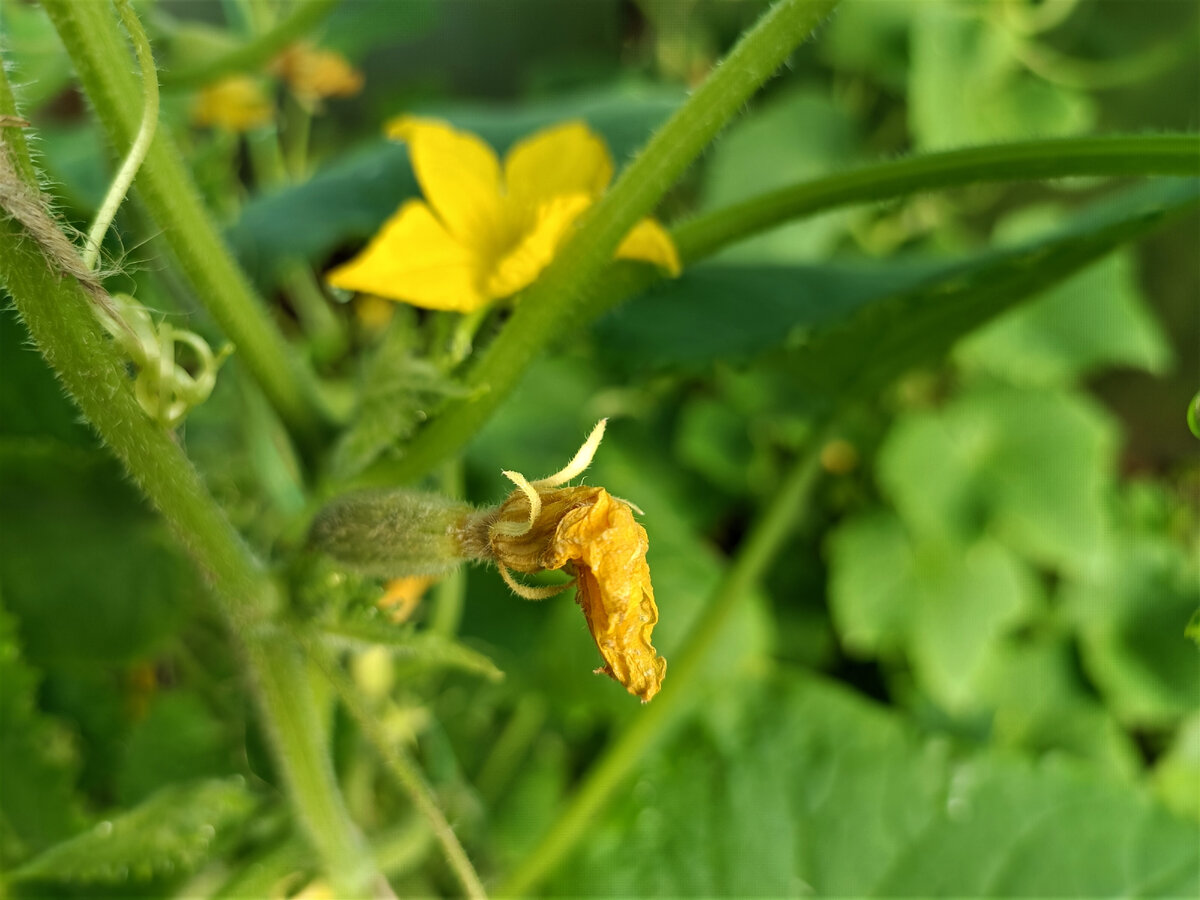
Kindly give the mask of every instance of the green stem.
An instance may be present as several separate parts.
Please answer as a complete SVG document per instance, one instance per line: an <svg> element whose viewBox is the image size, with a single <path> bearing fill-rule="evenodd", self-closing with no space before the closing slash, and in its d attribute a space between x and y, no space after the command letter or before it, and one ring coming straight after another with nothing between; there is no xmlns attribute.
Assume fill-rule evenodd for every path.
<svg viewBox="0 0 1200 900"><path fill-rule="evenodd" d="M63 267L77 261L71 244L61 237L62 253L50 257L43 248L52 242L28 230L15 217L0 215L0 280L38 347L86 418L161 514L211 584L232 635L244 642L266 727L274 739L279 767L289 788L293 805L341 896L363 895L373 870L362 854L354 855L358 834L344 812L324 751L309 723L317 714L304 687L303 671L285 649L264 636L266 624L282 605L278 589L205 488L197 472L171 433L155 425L137 403L115 343L105 337L93 312L99 288L93 281L87 288ZM7 152L0 156L0 199L6 204L22 204L26 220L44 201L31 185L21 183Z"/></svg>
<svg viewBox="0 0 1200 900"><path fill-rule="evenodd" d="M311 448L323 427L313 376L295 358L232 257L208 215L174 143L160 130L153 140L135 183L197 294L237 348L239 355L287 424ZM113 146L124 152L133 142L141 121L140 91L129 68L129 54L108 4L73 0L44 0L44 5L74 63L79 77Z"/></svg>
<svg viewBox="0 0 1200 900"><path fill-rule="evenodd" d="M556 335L573 326L589 283L608 265L619 242L638 221L651 212L658 201L759 88L832 10L838 0L780 0L746 33L726 59L658 131L603 198L585 216L579 228L535 284L522 297L511 319L466 378L473 395L453 403L416 437L399 463L377 467L369 480L384 482L411 482L460 450L513 388L533 357Z"/></svg>
<svg viewBox="0 0 1200 900"><path fill-rule="evenodd" d="M95 270L104 236L116 215L148 151L157 128L159 111L159 93L156 67L148 38L129 0L115 0L120 16L133 44L142 77L143 111L138 133L108 191L88 233L82 255L85 266Z"/></svg>
<svg viewBox="0 0 1200 900"><path fill-rule="evenodd" d="M196 87L233 73L257 70L293 42L306 34L331 13L341 0L301 0L291 15L270 30L259 35L237 48L205 64L164 73L163 87L174 88Z"/></svg>
<svg viewBox="0 0 1200 900"><path fill-rule="evenodd" d="M324 737L324 727L303 660L291 640L280 640L280 633L259 631L245 639L262 707L268 714L269 730L295 812L323 861L336 897L363 897L378 892L381 880L366 844L350 820L338 787Z"/></svg>
<svg viewBox="0 0 1200 900"><path fill-rule="evenodd" d="M812 436L811 442L745 540L702 615L688 635L680 652L671 661L663 689L588 771L580 787L540 841L496 893L506 897L529 896L533 889L552 873L584 835L591 822L650 749L662 738L696 698L698 685L708 657L728 625L729 618L765 573L805 510L807 498L819 472L819 455L827 431L820 429Z"/></svg>
<svg viewBox="0 0 1200 900"><path fill-rule="evenodd" d="M431 788L425 780L416 763L398 746L383 733L373 715L363 705L356 689L349 679L316 641L309 641L308 647L313 659L324 670L347 710L358 724L363 734L372 745L399 786L408 794L419 813L424 817L441 846L448 863L460 882L466 896L478 900L486 897L486 892L469 858L443 813Z"/></svg>
<svg viewBox="0 0 1200 900"><path fill-rule="evenodd" d="M0 64L0 116L9 116L15 121L12 125L0 127L0 145L6 148L10 163L14 167L21 182L28 185L35 185L37 181L37 173L30 156L27 142L23 130L24 126L15 123L24 121L18 111L17 104L10 85L4 65Z"/></svg>
<svg viewBox="0 0 1200 900"><path fill-rule="evenodd" d="M672 233L684 263L694 263L735 242L794 219L853 204L886 201L921 191L937 190L977 183L1092 176L1200 175L1200 136L1192 134L1088 137L1010 143L927 154L862 167L766 193L694 218L674 228Z"/></svg>

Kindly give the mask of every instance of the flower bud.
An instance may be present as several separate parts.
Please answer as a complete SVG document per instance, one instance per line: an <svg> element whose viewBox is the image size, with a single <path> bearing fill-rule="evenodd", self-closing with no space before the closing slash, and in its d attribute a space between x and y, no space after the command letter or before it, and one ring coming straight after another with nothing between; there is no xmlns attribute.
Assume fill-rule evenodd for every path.
<svg viewBox="0 0 1200 900"><path fill-rule="evenodd" d="M434 494L404 490L358 492L338 498L326 505L317 516L310 531L309 545L362 574L390 578L415 575L435 575L448 571L465 560L459 533L463 522L472 511L469 505Z"/></svg>

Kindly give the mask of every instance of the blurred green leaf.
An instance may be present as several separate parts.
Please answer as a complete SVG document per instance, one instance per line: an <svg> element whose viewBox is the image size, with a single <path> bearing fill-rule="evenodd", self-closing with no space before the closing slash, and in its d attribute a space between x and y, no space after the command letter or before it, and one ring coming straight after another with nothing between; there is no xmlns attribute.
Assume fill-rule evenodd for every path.
<svg viewBox="0 0 1200 900"><path fill-rule="evenodd" d="M1021 390L997 386L977 388L961 395L938 411L913 413L899 421L881 449L878 465L879 480L909 528L926 541L963 543L990 532L1035 561L1070 571L1084 571L1107 549L1105 497L1115 478L1116 432L1112 420L1090 400L1067 392Z"/></svg>
<svg viewBox="0 0 1200 900"><path fill-rule="evenodd" d="M0 0L0 20L4 27L5 64L12 67L9 77L13 83L22 110L27 113L39 108L69 84L72 73L69 57L62 53L59 38L42 7L15 0Z"/></svg>
<svg viewBox="0 0 1200 900"><path fill-rule="evenodd" d="M1055 384L1086 376L1105 366L1129 366L1162 375L1171 362L1171 348L1162 330L1143 300L1132 254L1124 250L1099 261L1027 305L1014 309L972 334L956 348L955 358L971 370L982 370L1018 384ZM1054 210L1036 206L1007 217L996 230L996 237L1005 244L1017 243L1062 220Z"/></svg>
<svg viewBox="0 0 1200 900"><path fill-rule="evenodd" d="M288 260L302 259L320 264L339 246L366 240L408 199L419 194L403 145L373 140L301 184L259 197L245 206L239 220L226 235L245 268L262 284L273 284ZM456 126L478 133L500 153L525 134L566 119L583 119L605 138L618 164L640 146L658 123L669 115L681 99L679 91L661 88L618 88L525 105L515 109L450 107L425 113L447 119Z"/></svg>
<svg viewBox="0 0 1200 900"><path fill-rule="evenodd" d="M1020 560L996 541L984 538L966 546L925 543L912 546L900 522L887 513L876 513L844 524L831 538L831 607L844 643L854 652L889 655L903 648L924 689L951 710L969 710L978 706L980 679L1009 631L1035 609L1039 596L1035 582Z"/></svg>
<svg viewBox="0 0 1200 900"><path fill-rule="evenodd" d="M1200 823L1200 712L1193 712L1179 728L1168 750L1156 763L1153 774L1153 783L1156 793L1167 806L1178 814Z"/></svg>
<svg viewBox="0 0 1200 900"><path fill-rule="evenodd" d="M209 857L216 839L244 821L254 811L255 800L240 777L173 785L163 789L129 811L99 823L90 830L53 847L10 874L14 880L41 880L75 883L122 883L190 872Z"/></svg>
<svg viewBox="0 0 1200 900"><path fill-rule="evenodd" d="M1063 601L1081 636L1083 663L1110 708L1125 724L1142 727L1170 724L1200 707L1200 650L1182 633L1189 617L1200 601L1200 579L1197 575L1195 557L1158 535L1125 534L1116 540L1103 566L1090 577L1063 584Z"/></svg>
<svg viewBox="0 0 1200 900"><path fill-rule="evenodd" d="M0 441L0 507L21 513L0 517L0 580L4 585L6 602L18 617L26 650L32 660L123 660L142 654L182 625L199 592L194 573L160 523L122 476L116 463L97 453L38 442Z"/></svg>
<svg viewBox="0 0 1200 900"><path fill-rule="evenodd" d="M37 696L40 678L23 660L13 619L0 604L0 770L3 774L3 787L0 791L0 862L7 866L68 836L83 825L83 816L74 788L78 768L77 749L72 736L63 724L45 715L38 709Z"/></svg>
<svg viewBox="0 0 1200 900"><path fill-rule="evenodd" d="M195 693L173 690L155 695L146 714L129 731L117 777L118 793L124 805L131 806L143 800L155 791L171 784L200 778L235 774L235 746L227 726Z"/></svg>
<svg viewBox="0 0 1200 900"><path fill-rule="evenodd" d="M1119 726L1110 711L1097 701L1093 687L1083 678L1078 665L1077 651L1069 637L1031 630L1029 634L1005 641L993 652L978 682L980 700L994 710L990 737L994 744L1039 755L1054 751L1066 751L1076 757L1089 760L1118 778L1131 781L1141 773L1141 755L1135 743Z"/></svg>
<svg viewBox="0 0 1200 900"><path fill-rule="evenodd" d="M1049 83L1027 71L1013 49L1018 36L1005 33L992 15L996 5L978 0L925 0L914 8L910 43L911 61L907 87L909 126L918 148L930 150L1030 137L1062 136L1086 132L1096 117L1095 105L1087 94Z"/></svg>
<svg viewBox="0 0 1200 900"><path fill-rule="evenodd" d="M951 760L943 743L921 741L893 715L846 692L816 681L803 681L744 698L742 719L733 735L693 727L646 765L610 820L596 825L573 862L563 869L549 892L586 896L794 896L806 893L829 896L1189 896L1200 886L1200 829L1171 816L1138 788L1108 781L1088 766L1058 761L1038 766L1001 754L979 753L960 761Z"/></svg>

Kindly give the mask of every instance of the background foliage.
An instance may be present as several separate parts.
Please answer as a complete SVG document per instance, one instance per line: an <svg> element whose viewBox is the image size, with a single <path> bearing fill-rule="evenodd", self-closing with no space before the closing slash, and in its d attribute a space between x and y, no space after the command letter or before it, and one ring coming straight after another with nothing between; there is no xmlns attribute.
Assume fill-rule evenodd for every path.
<svg viewBox="0 0 1200 900"><path fill-rule="evenodd" d="M1200 286L1196 179L1081 179L974 185L833 210L746 239L557 340L438 484L482 505L507 494L500 468L554 472L600 416L614 418L588 479L642 507L661 618L654 643L672 661L818 420L837 415L801 526L727 622L684 706L542 889L550 895L1194 895L1200 891L1200 654L1183 632L1199 603L1200 467L1182 414L1196 386ZM187 559L85 426L7 307L0 314L0 857L12 896L286 896L318 876L297 832L224 629ZM311 34L363 70L366 88L315 115L302 177L273 181L254 160L271 129L241 138L188 125L194 86L170 80L244 40L237 2L141 2L164 76L163 127L175 134L232 247L293 341L311 352L333 404L348 407L368 383L358 418L331 455L344 476L394 454L444 398L464 394L428 361L440 321L400 310L386 337L354 303L334 305L350 346L327 354L302 327L295 273L319 273L353 253L416 187L403 148L380 139L380 122L404 110L435 114L481 134L500 150L540 125L582 116L625 162L762 11L764 3L670 0L347 1ZM1195 130L1200 122L1194 4L1118 2L847 2L667 197L658 214L668 222L898 154L1048 137ZM536 850L589 770L645 710L608 680L590 677L596 652L575 605L563 597L537 605L514 599L493 572L476 567L434 589L410 623L387 630L388 648L346 639L348 668L380 730L415 756L487 885L503 884ZM179 436L237 525L267 558L282 559L298 496L273 418L236 356ZM25 0L0 0L4 58L63 217L85 229L108 184L112 162L45 13ZM326 724L347 803L400 896L457 892L429 832L350 718L330 708ZM128 203L108 252L122 264L111 284L219 345L220 334L180 280L140 205ZM376 598L379 589L316 566L303 577L312 604Z"/></svg>

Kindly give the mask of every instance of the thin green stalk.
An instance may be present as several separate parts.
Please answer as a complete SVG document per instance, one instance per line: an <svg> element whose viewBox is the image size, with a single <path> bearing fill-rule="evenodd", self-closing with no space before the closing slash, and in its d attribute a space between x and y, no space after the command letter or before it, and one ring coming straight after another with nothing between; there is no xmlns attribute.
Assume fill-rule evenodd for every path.
<svg viewBox="0 0 1200 900"><path fill-rule="evenodd" d="M819 472L819 457L826 430L818 431L746 538L700 618L687 637L680 652L672 658L662 690L585 774L582 784L536 846L495 893L501 897L527 897L560 864L583 837L594 818L647 753L662 738L695 698L697 684L711 651L726 628L731 615L760 580L802 516L808 496Z"/></svg>
<svg viewBox="0 0 1200 900"><path fill-rule="evenodd" d="M433 792L414 761L381 731L375 717L365 708L354 685L316 641L310 641L307 646L312 657L328 677L343 703L400 787L409 795L418 811L426 820L441 846L447 862L458 879L466 895L474 900L486 899L486 892L470 860L442 811Z"/></svg>
<svg viewBox="0 0 1200 900"><path fill-rule="evenodd" d="M316 715L307 692L296 689L298 667L286 649L264 637L265 625L281 606L278 589L207 491L194 467L170 432L157 426L138 405L115 343L104 335L93 309L106 298L93 274L82 266L73 246L57 229L35 187L23 182L10 158L21 151L5 141L0 158L0 267L0 279L36 344L76 404L163 517L209 581L232 634L243 641L264 719L278 753L277 759L294 806L341 897L365 895L374 870L362 854L354 855L358 834L344 812L323 745L316 741L310 723Z"/></svg>
<svg viewBox="0 0 1200 900"><path fill-rule="evenodd" d="M291 640L281 640L278 633L261 630L245 639L263 709L269 713L271 735L291 801L304 829L325 864L326 873L337 897L362 897L382 894L385 886L373 862L368 847L349 818L326 747L325 732L303 658Z"/></svg>
<svg viewBox="0 0 1200 900"><path fill-rule="evenodd" d="M292 431L311 447L324 426L313 377L292 353L217 232L171 138L160 130L155 136L135 183L197 294L236 347L240 357ZM129 52L108 3L44 0L43 4L59 34L112 145L123 152L133 143L141 121L140 91L129 68Z"/></svg>
<svg viewBox="0 0 1200 900"><path fill-rule="evenodd" d="M115 0L118 11L133 44L142 79L143 111L138 133L126 157L113 181L89 230L82 255L84 263L89 269L95 269L104 237L108 230L127 194L152 142L157 127L159 111L159 96L157 71L149 40L129 0Z"/></svg>
<svg viewBox="0 0 1200 900"><path fill-rule="evenodd" d="M673 229L673 236L684 263L694 263L739 240L794 219L853 204L886 201L921 191L937 190L977 183L1092 176L1200 175L1200 134L1089 137L1017 142L926 154L862 167L766 193L694 218Z"/></svg>
<svg viewBox="0 0 1200 900"><path fill-rule="evenodd" d="M257 70L292 43L314 28L333 11L341 0L302 0L297 3L293 13L274 27L224 55L204 64L164 73L162 86L173 89L199 86L233 73Z"/></svg>
<svg viewBox="0 0 1200 900"><path fill-rule="evenodd" d="M610 262L616 247L636 222L651 212L664 194L760 87L831 11L838 0L780 0L746 33L726 59L659 130L604 197L585 216L579 228L535 284L522 297L510 320L467 377L472 395L454 402L418 436L397 464L377 466L364 481L380 483L413 481L459 451L513 388L533 357L556 335L573 326L589 284Z"/></svg>

